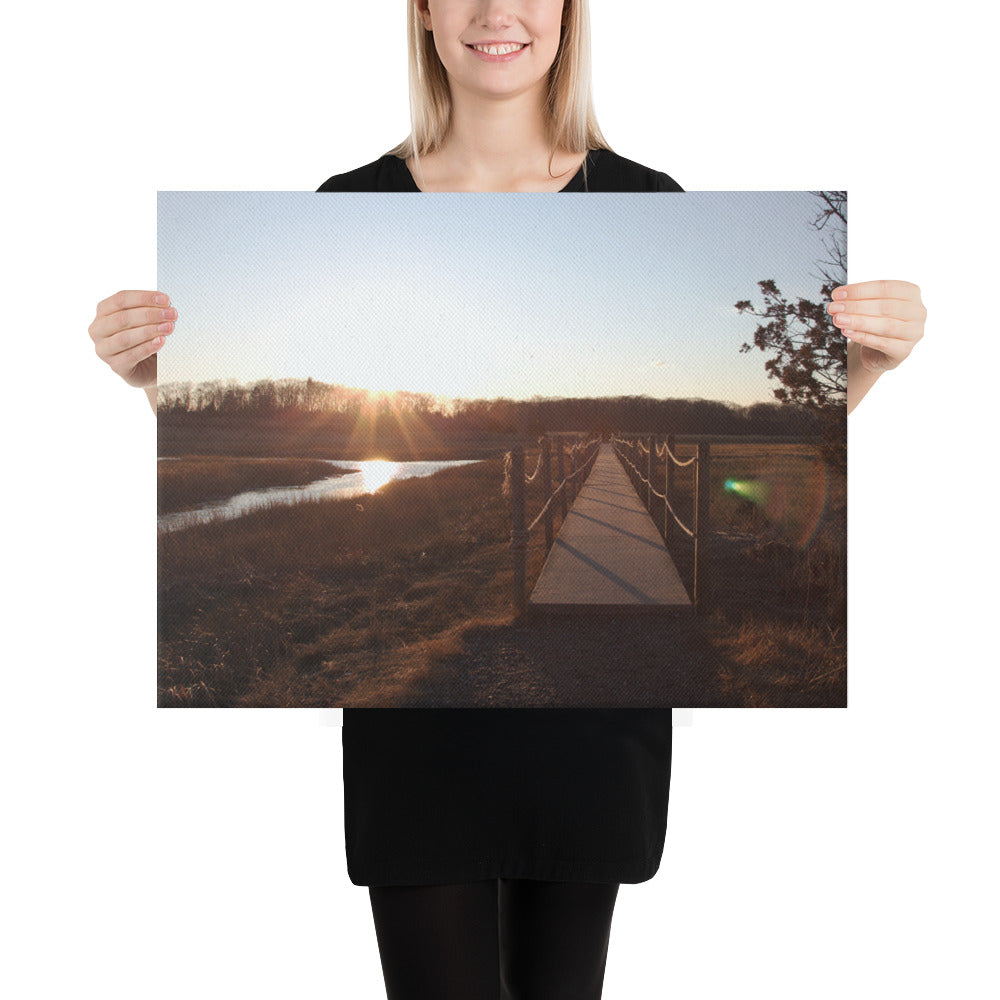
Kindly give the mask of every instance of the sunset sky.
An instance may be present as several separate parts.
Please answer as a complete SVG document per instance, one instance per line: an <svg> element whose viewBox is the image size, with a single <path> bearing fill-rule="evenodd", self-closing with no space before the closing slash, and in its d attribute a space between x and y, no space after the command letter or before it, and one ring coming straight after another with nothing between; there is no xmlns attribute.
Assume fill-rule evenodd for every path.
<svg viewBox="0 0 1000 1000"><path fill-rule="evenodd" d="M718 399L744 404L773 397L761 352L738 353L757 325L753 317L736 314L734 302L748 298L760 303L757 281L773 277L786 297L818 298L817 260L824 256L820 235L810 225L819 201L805 192L638 194L345 194L219 192L160 192L158 204L158 287L169 294L180 316L159 357L160 382L301 377L379 390L406 390L448 397L649 395Z"/></svg>

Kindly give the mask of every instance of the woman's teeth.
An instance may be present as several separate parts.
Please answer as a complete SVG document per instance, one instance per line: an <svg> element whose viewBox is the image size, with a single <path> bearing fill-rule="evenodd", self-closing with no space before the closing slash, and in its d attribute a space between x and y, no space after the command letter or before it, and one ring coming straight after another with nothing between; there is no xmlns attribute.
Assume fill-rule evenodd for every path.
<svg viewBox="0 0 1000 1000"><path fill-rule="evenodd" d="M492 55L504 55L525 48L526 44L508 44L499 45L472 45L471 47L480 52Z"/></svg>

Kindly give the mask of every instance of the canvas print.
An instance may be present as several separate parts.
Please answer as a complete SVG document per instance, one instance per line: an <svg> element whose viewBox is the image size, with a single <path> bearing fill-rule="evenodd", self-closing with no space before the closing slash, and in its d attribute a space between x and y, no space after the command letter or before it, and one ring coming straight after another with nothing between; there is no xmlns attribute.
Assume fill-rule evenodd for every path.
<svg viewBox="0 0 1000 1000"><path fill-rule="evenodd" d="M831 289L846 281L847 197L843 191L654 194L353 194L160 192L158 204L158 287L169 293L180 317L158 358L158 705L221 707L826 707L846 705L846 342L824 311Z"/></svg>

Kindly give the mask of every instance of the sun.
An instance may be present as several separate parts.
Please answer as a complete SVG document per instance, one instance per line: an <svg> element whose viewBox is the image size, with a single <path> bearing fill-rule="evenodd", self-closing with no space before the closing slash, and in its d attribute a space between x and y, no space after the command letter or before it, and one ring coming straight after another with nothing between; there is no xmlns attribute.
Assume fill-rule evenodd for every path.
<svg viewBox="0 0 1000 1000"><path fill-rule="evenodd" d="M393 479L399 470L399 463L385 460L370 460L357 463L363 477L365 491L369 493L375 493Z"/></svg>

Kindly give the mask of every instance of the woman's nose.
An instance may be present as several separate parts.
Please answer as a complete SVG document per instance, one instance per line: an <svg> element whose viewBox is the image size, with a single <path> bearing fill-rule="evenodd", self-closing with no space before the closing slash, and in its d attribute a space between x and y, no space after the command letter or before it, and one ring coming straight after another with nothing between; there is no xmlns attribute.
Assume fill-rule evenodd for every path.
<svg viewBox="0 0 1000 1000"><path fill-rule="evenodd" d="M497 29L511 26L515 18L510 0L481 0L479 15L479 21L482 26Z"/></svg>

